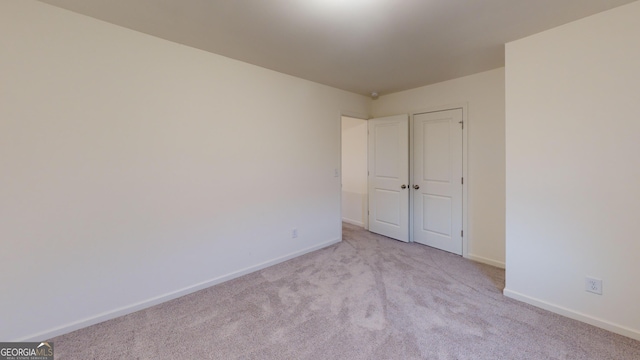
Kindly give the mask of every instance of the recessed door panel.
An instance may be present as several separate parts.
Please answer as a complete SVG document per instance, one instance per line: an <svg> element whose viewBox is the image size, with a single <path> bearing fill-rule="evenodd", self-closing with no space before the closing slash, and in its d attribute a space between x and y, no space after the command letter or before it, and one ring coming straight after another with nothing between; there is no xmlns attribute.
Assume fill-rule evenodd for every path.
<svg viewBox="0 0 640 360"><path fill-rule="evenodd" d="M451 198L435 195L427 194L423 196L423 206L424 210L423 215L423 230L429 232L447 237L451 237L452 233L451 208L452 210Z"/></svg>
<svg viewBox="0 0 640 360"><path fill-rule="evenodd" d="M423 151L424 164L423 168L424 172L423 180L428 181L450 182L451 178L450 143L450 128L448 119L443 119L424 123L423 130L424 146L422 147Z"/></svg>
<svg viewBox="0 0 640 360"><path fill-rule="evenodd" d="M401 198L400 200L401 193L398 191L391 191L383 189L376 189L375 217L375 221L394 226L401 226L400 217L400 210ZM405 195L406 193L401 194Z"/></svg>
<svg viewBox="0 0 640 360"><path fill-rule="evenodd" d="M399 170L403 166L396 161L401 157L399 153L403 150L400 146L400 141L401 141L399 132L402 128L397 124L381 124L376 126L375 133L375 144L376 144L374 157L375 161L375 173L376 177L381 178L398 179L401 175Z"/></svg>

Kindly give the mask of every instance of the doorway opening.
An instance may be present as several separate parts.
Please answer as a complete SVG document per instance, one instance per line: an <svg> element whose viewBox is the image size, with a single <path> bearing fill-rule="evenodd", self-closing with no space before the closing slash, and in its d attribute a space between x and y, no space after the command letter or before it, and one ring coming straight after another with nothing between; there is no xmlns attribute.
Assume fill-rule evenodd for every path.
<svg viewBox="0 0 640 360"><path fill-rule="evenodd" d="M367 174L367 120L360 119L346 116L342 116L341 121L341 146L342 150L341 155L341 166L342 202L341 206L342 210L342 221L351 224L368 229L367 211L368 207Z"/></svg>

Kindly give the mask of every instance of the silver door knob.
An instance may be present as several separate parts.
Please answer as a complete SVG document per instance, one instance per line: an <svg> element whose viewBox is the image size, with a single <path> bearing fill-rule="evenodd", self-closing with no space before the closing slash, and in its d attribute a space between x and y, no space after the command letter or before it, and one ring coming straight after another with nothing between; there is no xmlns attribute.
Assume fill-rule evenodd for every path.
<svg viewBox="0 0 640 360"><path fill-rule="evenodd" d="M407 187L404 183L402 186L401 184L401 189L406 189Z"/></svg>
<svg viewBox="0 0 640 360"><path fill-rule="evenodd" d="M413 185L413 188L417 190L421 187L420 186L416 184L417 185Z"/></svg>

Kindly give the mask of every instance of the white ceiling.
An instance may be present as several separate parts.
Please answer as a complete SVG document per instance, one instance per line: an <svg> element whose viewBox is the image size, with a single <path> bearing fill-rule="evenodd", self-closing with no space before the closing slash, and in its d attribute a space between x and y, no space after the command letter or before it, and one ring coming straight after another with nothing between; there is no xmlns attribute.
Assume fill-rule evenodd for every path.
<svg viewBox="0 0 640 360"><path fill-rule="evenodd" d="M593 14L634 1L630 0L40 0L48 3L115 24L183 44L281 72L357 93L368 94L374 91L385 94L443 81L503 66L505 43Z"/></svg>

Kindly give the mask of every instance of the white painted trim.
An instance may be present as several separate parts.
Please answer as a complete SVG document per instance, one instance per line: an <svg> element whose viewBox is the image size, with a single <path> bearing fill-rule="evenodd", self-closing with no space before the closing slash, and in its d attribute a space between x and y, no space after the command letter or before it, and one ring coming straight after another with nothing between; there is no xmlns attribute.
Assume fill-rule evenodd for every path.
<svg viewBox="0 0 640 360"><path fill-rule="evenodd" d="M409 134L408 132L409 139L409 180L407 185L409 189L409 242L411 243L415 242L414 239L414 214L413 210L414 206L414 196L412 196L411 191L413 185L414 173L414 156L413 152L414 146L414 117L415 113L411 112L413 113L409 113Z"/></svg>
<svg viewBox="0 0 640 360"><path fill-rule="evenodd" d="M341 111L340 113L340 117L347 117L364 120L369 120L370 116L355 112L347 111Z"/></svg>
<svg viewBox="0 0 640 360"><path fill-rule="evenodd" d="M342 207L343 194L342 189L342 154L343 150L342 145L342 117L349 117L357 119L361 119L367 121L369 120L369 116L359 113L345 110L341 110L340 115L338 119L340 151L340 159L339 163L340 175L340 217L342 221L350 223L355 225L364 227L365 230L368 230L368 215L366 216L363 215L364 223L359 222L355 223L348 221L343 218ZM364 196L365 208L368 212L368 184L367 187L367 193L365 197ZM342 231L342 226L340 223L340 240L343 236ZM364 160L368 163L368 158ZM367 180L368 182L368 175Z"/></svg>
<svg viewBox="0 0 640 360"><path fill-rule="evenodd" d="M359 221L343 217L342 220L343 222L358 226L365 228L364 227L364 223Z"/></svg>
<svg viewBox="0 0 640 360"><path fill-rule="evenodd" d="M291 259L332 245L340 242L342 238L332 240L298 251L252 266L193 285L146 300L95 315L81 320L17 339L12 342L35 341L42 341L80 329L122 316L160 304L224 282L268 267Z"/></svg>
<svg viewBox="0 0 640 360"><path fill-rule="evenodd" d="M505 269L507 265L503 262L498 261L480 256L472 254L468 254L464 257L471 260L489 265L503 269Z"/></svg>
<svg viewBox="0 0 640 360"><path fill-rule="evenodd" d="M504 295L510 298L524 302L529 304L552 312L563 316L589 324L612 332L618 334L640 341L640 330L630 328L623 326L573 310L544 301L510 290L505 288L503 292Z"/></svg>
<svg viewBox="0 0 640 360"><path fill-rule="evenodd" d="M462 175L464 179L463 190L462 228L464 235L462 239L462 256L466 258L469 257L468 252L468 246L470 235L468 228L468 185L469 181L468 168L468 130L469 128L468 103L466 102L430 107L410 112L409 131L410 179L413 179L414 158L413 153L413 130L414 116L418 114L458 109L462 109L463 126L462 163L463 166ZM413 216L410 216L409 242L414 242L413 235ZM410 209L413 209L413 195L410 198ZM504 264L501 266L504 268Z"/></svg>

